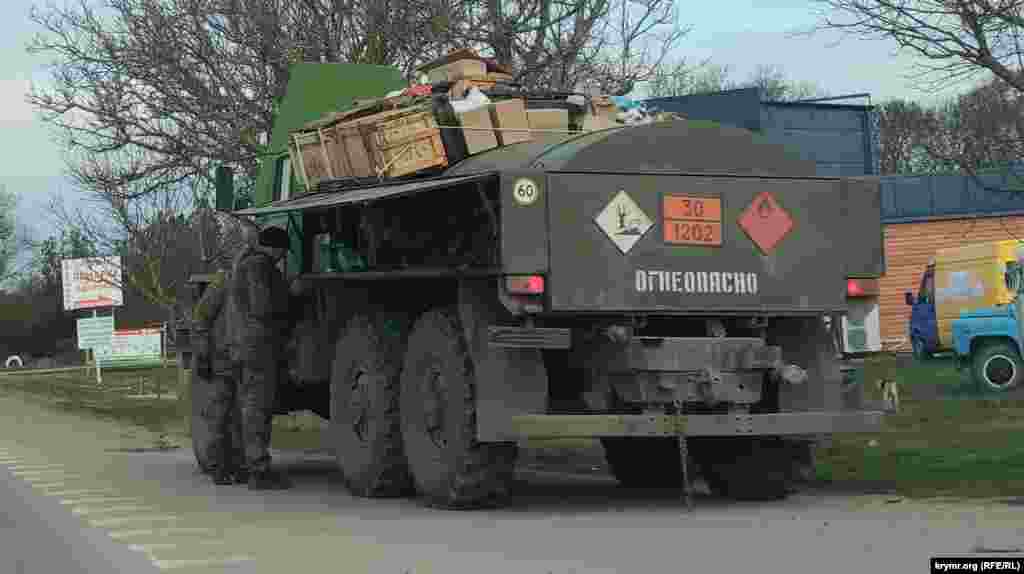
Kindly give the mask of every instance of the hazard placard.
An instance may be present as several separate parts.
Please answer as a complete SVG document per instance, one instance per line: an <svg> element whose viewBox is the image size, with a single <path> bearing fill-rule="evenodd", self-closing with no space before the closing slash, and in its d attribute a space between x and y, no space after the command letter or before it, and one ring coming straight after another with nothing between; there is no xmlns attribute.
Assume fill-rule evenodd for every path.
<svg viewBox="0 0 1024 574"><path fill-rule="evenodd" d="M794 227L793 219L778 203L772 194L768 192L762 192L754 198L753 202L744 210L738 221L738 225L759 248L764 254L768 254Z"/></svg>
<svg viewBox="0 0 1024 574"><path fill-rule="evenodd" d="M686 245L722 246L721 198L671 194L666 194L663 198L663 219L664 241L669 244Z"/></svg>

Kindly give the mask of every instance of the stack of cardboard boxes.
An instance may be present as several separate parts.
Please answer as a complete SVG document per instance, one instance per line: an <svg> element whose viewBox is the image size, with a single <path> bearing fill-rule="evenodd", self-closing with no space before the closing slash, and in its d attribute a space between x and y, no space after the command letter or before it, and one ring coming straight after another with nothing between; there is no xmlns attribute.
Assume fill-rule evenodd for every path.
<svg viewBox="0 0 1024 574"><path fill-rule="evenodd" d="M555 143L571 137L574 132L599 130L617 126L615 104L607 97L591 98L588 113L573 123L568 107L552 105L541 107L527 104L528 95L514 85L511 72L465 48L418 68L422 83L401 93L359 105L345 112L329 114L292 133L289 151L307 190L312 190L324 179L373 177L393 178L446 167L463 159L498 147L533 141Z"/></svg>

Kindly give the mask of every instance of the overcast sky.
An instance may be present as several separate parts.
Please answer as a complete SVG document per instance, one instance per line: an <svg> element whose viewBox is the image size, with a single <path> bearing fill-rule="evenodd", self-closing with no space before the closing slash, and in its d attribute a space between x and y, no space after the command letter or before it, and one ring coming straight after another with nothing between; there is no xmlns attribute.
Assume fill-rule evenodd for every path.
<svg viewBox="0 0 1024 574"><path fill-rule="evenodd" d="M909 56L893 57L893 46L885 42L845 38L834 47L838 35L821 33L810 38L792 38L790 32L814 25L816 6L807 0L717 0L713 2L687 2L679 0L683 23L693 27L693 32L682 42L677 55L695 63L707 58L729 67L736 79L744 79L760 64L778 64L790 79L813 81L833 95L869 92L873 102L895 97L925 99L924 95L912 87L906 76L912 69L913 60ZM63 179L60 151L24 99L31 82L47 80L41 68L46 62L27 54L25 44L36 30L27 17L34 0L2 0L6 8L0 23L0 147L0 184L19 194L21 200L17 214L22 224L30 226L38 236L53 230L48 204L51 193L59 193L73 202L77 196Z"/></svg>

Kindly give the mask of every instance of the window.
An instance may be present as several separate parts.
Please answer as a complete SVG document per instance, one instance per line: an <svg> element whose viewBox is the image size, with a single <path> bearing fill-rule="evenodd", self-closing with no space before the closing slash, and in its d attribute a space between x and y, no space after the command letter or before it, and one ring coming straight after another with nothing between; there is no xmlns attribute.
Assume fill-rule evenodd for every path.
<svg viewBox="0 0 1024 574"><path fill-rule="evenodd" d="M275 161L272 200L276 201L290 198L291 178L291 159L287 155L279 158Z"/></svg>

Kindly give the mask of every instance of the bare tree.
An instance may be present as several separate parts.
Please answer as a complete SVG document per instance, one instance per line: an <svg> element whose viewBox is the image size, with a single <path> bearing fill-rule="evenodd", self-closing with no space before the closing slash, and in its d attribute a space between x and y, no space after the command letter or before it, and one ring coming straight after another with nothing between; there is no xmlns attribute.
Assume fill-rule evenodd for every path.
<svg viewBox="0 0 1024 574"><path fill-rule="evenodd" d="M739 87L755 87L761 90L763 100L770 102L785 102L820 97L825 97L829 94L812 81L795 81L788 79L782 69L775 65L759 65L746 81L740 84Z"/></svg>
<svg viewBox="0 0 1024 574"><path fill-rule="evenodd" d="M1011 118L1007 113L1014 109L1024 90L1024 52L1021 45L1021 34L1024 29L1024 2L1009 0L817 0L826 10L817 29L837 30L861 37L892 40L902 49L919 56L920 61L918 79L926 89L937 90L967 79L994 81L989 92L985 87L959 99L960 118L934 119L932 127L945 126L928 150L940 159L953 160L961 170L986 188L995 189L977 177L988 161L1007 166L1020 158L1020 115ZM977 137L982 129L992 134L999 134L1000 144L985 150Z"/></svg>
<svg viewBox="0 0 1024 574"><path fill-rule="evenodd" d="M780 67L772 65L759 65L745 81L737 81L731 78L730 68L726 65L711 64L708 60L696 66L688 66L684 60L680 60L656 72L648 85L648 93L653 97L665 97L704 94L743 88L760 88L763 101L791 101L828 95L825 91L812 82L799 82L788 79Z"/></svg>
<svg viewBox="0 0 1024 574"><path fill-rule="evenodd" d="M898 99L885 102L879 106L880 148L880 170L882 175L919 173L924 171L921 160L921 151L925 150L928 124L932 123L926 120L927 111L918 103Z"/></svg>

